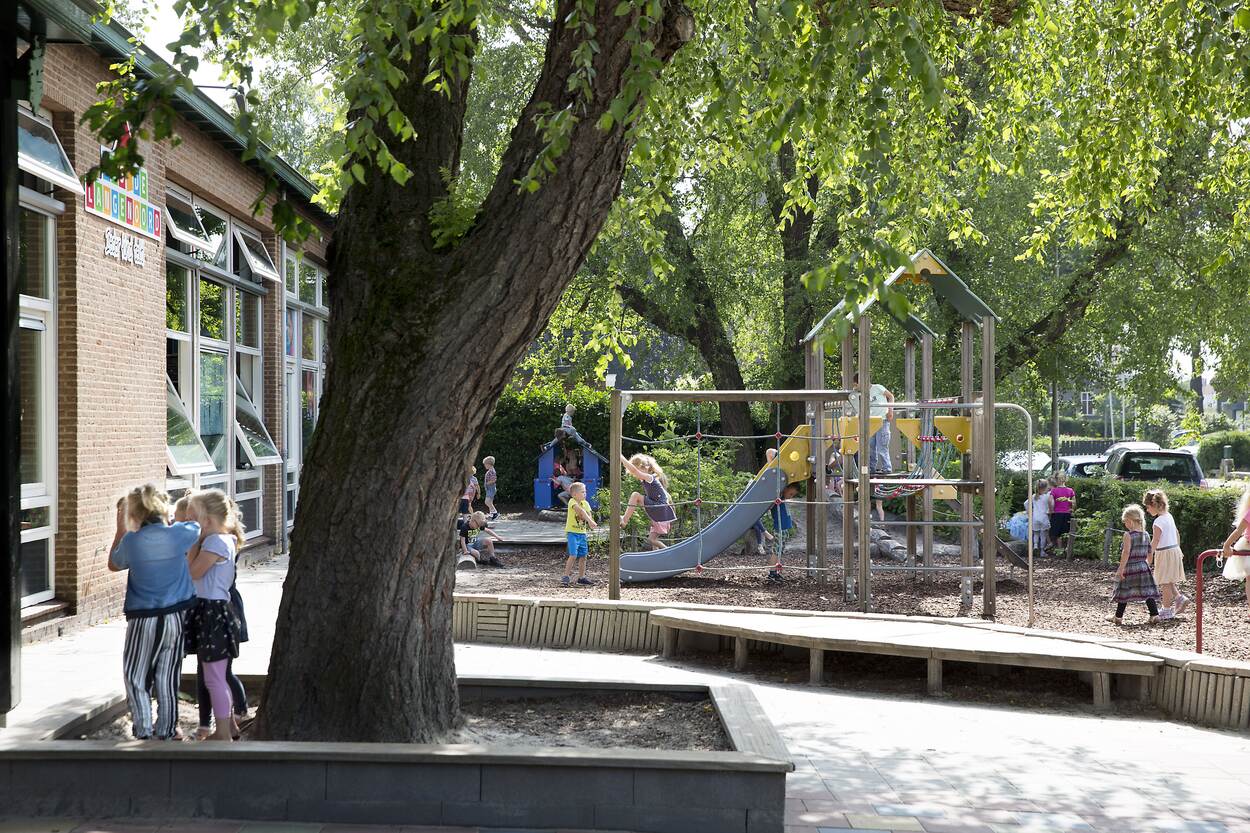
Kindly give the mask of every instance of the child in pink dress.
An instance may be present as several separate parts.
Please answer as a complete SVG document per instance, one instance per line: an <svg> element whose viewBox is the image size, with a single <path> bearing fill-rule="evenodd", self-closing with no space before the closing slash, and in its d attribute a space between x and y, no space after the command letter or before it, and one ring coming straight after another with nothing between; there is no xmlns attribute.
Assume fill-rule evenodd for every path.
<svg viewBox="0 0 1250 833"><path fill-rule="evenodd" d="M1248 608L1250 608L1250 573L1250 486L1248 486L1240 499L1234 518L1234 529L1223 544L1222 555L1224 562L1223 577L1233 580L1240 580L1244 582Z"/></svg>

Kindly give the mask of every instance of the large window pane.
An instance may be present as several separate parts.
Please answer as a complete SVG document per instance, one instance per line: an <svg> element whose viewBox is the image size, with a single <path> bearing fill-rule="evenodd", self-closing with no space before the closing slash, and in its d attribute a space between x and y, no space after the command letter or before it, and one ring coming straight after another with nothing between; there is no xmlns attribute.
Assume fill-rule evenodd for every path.
<svg viewBox="0 0 1250 833"><path fill-rule="evenodd" d="M74 171L51 126L46 121L18 108L18 166L27 172L80 194L84 191Z"/></svg>
<svg viewBox="0 0 1250 833"><path fill-rule="evenodd" d="M193 207L172 194L167 195L166 206L166 231L178 242L211 256L216 254L216 246L209 237Z"/></svg>
<svg viewBox="0 0 1250 833"><path fill-rule="evenodd" d="M254 531L258 531L260 526L260 497L238 501L238 507L241 519L246 533L250 533Z"/></svg>
<svg viewBox="0 0 1250 833"><path fill-rule="evenodd" d="M236 423L238 430L238 439L248 459L253 466L269 465L281 462L281 457L264 424L259 411L254 405L241 381L236 381Z"/></svg>
<svg viewBox="0 0 1250 833"><path fill-rule="evenodd" d="M315 319L305 313L302 317L302 355L304 359L315 360L317 357L315 336L317 331Z"/></svg>
<svg viewBox="0 0 1250 833"><path fill-rule="evenodd" d="M21 570L21 585L20 596L27 597L51 591L51 572L49 568L49 553L50 539L43 539L23 542L20 546Z"/></svg>
<svg viewBox="0 0 1250 833"><path fill-rule="evenodd" d="M312 305L317 304L317 284L319 273L311 264L306 262L301 264L300 277L299 297L302 302Z"/></svg>
<svg viewBox="0 0 1250 833"><path fill-rule="evenodd" d="M206 473L216 470L213 461L192 424L189 414L171 381L167 379L167 452L168 466L174 476L183 477L196 473Z"/></svg>
<svg viewBox="0 0 1250 833"><path fill-rule="evenodd" d="M199 259L217 266L223 269L227 268L227 256L229 248L227 232L228 224L225 218L202 206L196 204L195 208L205 233L208 244L209 252L202 252L194 249L192 253Z"/></svg>
<svg viewBox="0 0 1250 833"><path fill-rule="evenodd" d="M316 372L312 370L304 370L302 374L301 407L301 433L302 437L301 450L301 459L305 458L316 422L317 393L316 388Z"/></svg>
<svg viewBox="0 0 1250 833"><path fill-rule="evenodd" d="M252 293L236 289L236 341L243 346L260 348L260 298Z"/></svg>
<svg viewBox="0 0 1250 833"><path fill-rule="evenodd" d="M200 291L200 302L199 307L201 336L218 340L225 340L227 336L226 329L226 286L202 278L199 283Z"/></svg>
<svg viewBox="0 0 1250 833"><path fill-rule="evenodd" d="M264 278L278 281L278 275L267 250L259 239L235 229L235 238L247 267L247 277L259 283ZM243 276L243 264L236 263L236 270Z"/></svg>
<svg viewBox="0 0 1250 833"><path fill-rule="evenodd" d="M43 482L44 474L43 470L44 416L43 389L44 331L21 327L20 332L20 347L22 359L20 363L20 455L19 470L22 484L37 484Z"/></svg>
<svg viewBox="0 0 1250 833"><path fill-rule="evenodd" d="M188 294L189 272L186 268L167 262L166 294L167 304L166 324L168 329L186 333L190 333L190 324L188 312Z"/></svg>
<svg viewBox="0 0 1250 833"><path fill-rule="evenodd" d="M286 309L286 335L285 352L287 356L296 357L296 347L298 340L299 313L293 309Z"/></svg>
<svg viewBox="0 0 1250 833"><path fill-rule="evenodd" d="M228 438L232 438L227 411L227 357L223 354L201 350L200 357L200 436L213 462L215 472L222 473L227 470Z"/></svg>
<svg viewBox="0 0 1250 833"><path fill-rule="evenodd" d="M33 297L48 298L50 290L50 263L49 256L50 242L49 237L50 221L45 215L26 209L20 209L19 282L19 293Z"/></svg>
<svg viewBox="0 0 1250 833"><path fill-rule="evenodd" d="M286 292L293 295L297 294L298 282L298 262L296 257L288 255L285 259L284 263L285 283Z"/></svg>

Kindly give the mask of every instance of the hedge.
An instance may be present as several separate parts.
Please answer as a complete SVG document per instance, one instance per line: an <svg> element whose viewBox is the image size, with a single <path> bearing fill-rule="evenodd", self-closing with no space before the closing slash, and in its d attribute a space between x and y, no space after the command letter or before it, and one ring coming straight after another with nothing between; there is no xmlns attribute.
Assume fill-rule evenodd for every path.
<svg viewBox="0 0 1250 833"><path fill-rule="evenodd" d="M1121 529L1120 512L1131 503L1142 504L1142 495L1148 488L1162 488L1168 494L1172 515L1176 521L1187 566L1192 569L1196 556L1204 550L1220 546L1231 530L1233 515L1241 490L1233 488L1207 490L1170 483L1152 483L1136 481L1120 481L1109 478L1071 478L1067 484L1076 491L1076 519L1078 531L1073 552L1079 558L1102 559L1105 533L1109 523ZM1024 507L1027 485L1024 473L1000 473L998 477L997 506L1000 520L1004 521Z"/></svg>
<svg viewBox="0 0 1250 833"><path fill-rule="evenodd" d="M567 403L575 405L574 425L583 438L606 458L609 450L609 392L580 385L567 390L557 382L518 388L508 387L498 403L493 418L486 431L476 463L480 478L482 457L494 455L499 476L497 502L501 504L532 504L534 479L541 447L552 440ZM624 415L623 428L626 436L655 438L670 427L679 435L694 434L698 423L705 433L719 433L719 410L709 402L702 406L700 423L696 421L696 410L693 403L658 404L645 402L630 404ZM759 424L755 433L764 433L765 429Z"/></svg>
<svg viewBox="0 0 1250 833"><path fill-rule="evenodd" d="M1250 432L1234 431L1222 431L1201 437L1198 452L1198 458L1204 472L1211 473L1218 472L1223 455L1223 446L1230 445L1235 470L1243 471L1250 470Z"/></svg>

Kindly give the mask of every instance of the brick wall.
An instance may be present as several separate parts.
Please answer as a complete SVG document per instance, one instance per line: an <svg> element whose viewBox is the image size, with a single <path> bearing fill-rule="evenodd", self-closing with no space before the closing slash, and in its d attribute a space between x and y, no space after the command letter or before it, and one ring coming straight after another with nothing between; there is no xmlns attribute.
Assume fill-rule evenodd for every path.
<svg viewBox="0 0 1250 833"><path fill-rule="evenodd" d="M138 236L86 211L81 196L57 191L67 210L57 223L58 463L58 527L56 537L56 593L86 622L117 614L124 594L124 575L108 572L106 551L114 533L115 501L125 490L145 482L163 483L165 476L165 242L146 239L146 265L126 264L104 254L104 236L107 228ZM175 182L261 232L276 264L282 263L267 211L251 217L251 205L263 186L260 175L241 163L235 154L185 122L179 122L180 146L146 144L144 148L151 203L162 206L167 181ZM53 114L54 127L79 175L98 162L99 142L78 120L96 99L95 84L109 76L108 62L87 46L53 44L46 50L44 107ZM284 423L280 410L283 360L280 333L283 300L282 285L272 282L263 301L264 396L259 397L266 423L281 448ZM264 467L264 532L276 535L281 499L280 467Z"/></svg>

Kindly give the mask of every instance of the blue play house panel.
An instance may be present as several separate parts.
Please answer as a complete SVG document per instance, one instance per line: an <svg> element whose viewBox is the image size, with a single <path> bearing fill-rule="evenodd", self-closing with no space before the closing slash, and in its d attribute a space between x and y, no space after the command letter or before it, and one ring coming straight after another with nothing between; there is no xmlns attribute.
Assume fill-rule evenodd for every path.
<svg viewBox="0 0 1250 833"><path fill-rule="evenodd" d="M537 462L537 475L534 481L534 505L536 509L560 508L557 491L552 485L550 479L554 470L556 454L561 442L554 440L544 446ZM597 496L603 482L607 460L585 442L571 441L576 443L581 449L582 476L580 480L586 484L587 497L593 508L598 508Z"/></svg>

